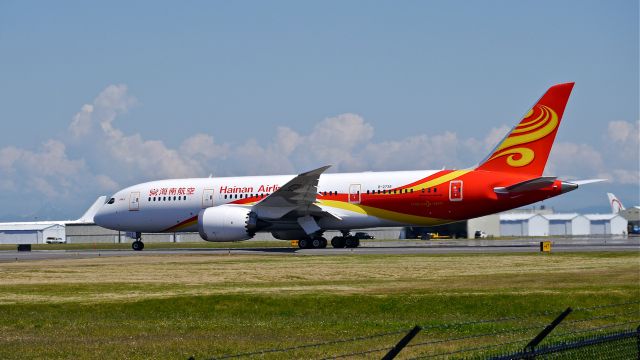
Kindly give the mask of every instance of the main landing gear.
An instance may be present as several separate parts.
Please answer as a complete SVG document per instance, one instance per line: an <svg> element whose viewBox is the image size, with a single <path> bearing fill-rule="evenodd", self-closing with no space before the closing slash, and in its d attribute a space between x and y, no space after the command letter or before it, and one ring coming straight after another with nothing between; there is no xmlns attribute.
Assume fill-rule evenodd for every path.
<svg viewBox="0 0 640 360"><path fill-rule="evenodd" d="M359 247L360 243L359 239L352 236L342 237L344 236L335 236L331 241L331 245L335 248L355 248Z"/></svg>
<svg viewBox="0 0 640 360"><path fill-rule="evenodd" d="M331 244L335 248L355 248L359 247L360 243L360 239L356 237L351 235L348 231L344 231L341 236L332 237ZM324 237L320 236L314 236L312 237L298 240L298 244L299 248L304 249L321 249L326 248L328 241Z"/></svg>
<svg viewBox="0 0 640 360"><path fill-rule="evenodd" d="M133 250L136 251L140 251L144 249L144 244L142 241L140 232L136 232L136 237L135 241L131 245Z"/></svg>
<svg viewBox="0 0 640 360"><path fill-rule="evenodd" d="M338 236L334 237L331 241L331 245L335 248L355 248L359 247L360 243L359 238L353 236L348 232L343 232L343 236Z"/></svg>
<svg viewBox="0 0 640 360"><path fill-rule="evenodd" d="M326 248L327 246L327 241L325 238L318 236L319 237L315 237L307 239L299 239L298 244L299 248L304 249L310 249L312 248L317 249Z"/></svg>

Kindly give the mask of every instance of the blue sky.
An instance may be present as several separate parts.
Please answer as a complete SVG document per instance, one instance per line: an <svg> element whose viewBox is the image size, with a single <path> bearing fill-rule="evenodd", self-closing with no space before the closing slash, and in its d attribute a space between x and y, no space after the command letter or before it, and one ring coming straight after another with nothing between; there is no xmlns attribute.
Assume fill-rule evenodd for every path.
<svg viewBox="0 0 640 360"><path fill-rule="evenodd" d="M560 210L593 209L606 211L606 191L613 191L628 205L638 204L639 113L638 1L511 1L301 2L297 1L249 2L58 2L0 1L0 151L0 219L65 216L74 217L99 196L137 182L167 177L293 173L333 163L335 171L390 170L470 166L479 160L551 84L569 81L577 82L547 168L550 174L576 178L608 177L611 181L546 202Z"/></svg>

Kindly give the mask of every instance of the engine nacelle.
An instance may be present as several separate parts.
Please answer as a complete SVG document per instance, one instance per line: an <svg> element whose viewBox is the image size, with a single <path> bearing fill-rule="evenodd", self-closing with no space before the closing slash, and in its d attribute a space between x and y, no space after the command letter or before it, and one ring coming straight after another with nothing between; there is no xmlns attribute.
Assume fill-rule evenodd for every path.
<svg viewBox="0 0 640 360"><path fill-rule="evenodd" d="M252 223L255 218L255 214L249 209L242 207L226 205L219 205L221 206L211 207L201 210L198 215L198 228L200 236L207 241L225 242L232 241L237 241L250 239L254 234L252 231Z"/></svg>

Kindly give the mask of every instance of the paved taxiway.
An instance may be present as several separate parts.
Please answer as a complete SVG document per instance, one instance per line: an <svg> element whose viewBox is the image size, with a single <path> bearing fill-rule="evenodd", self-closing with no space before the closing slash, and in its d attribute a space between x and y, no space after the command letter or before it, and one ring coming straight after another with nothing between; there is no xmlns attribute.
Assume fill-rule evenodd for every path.
<svg viewBox="0 0 640 360"><path fill-rule="evenodd" d="M130 250L36 250L29 252L18 252L14 250L0 251L0 262L35 260L83 258L122 256L175 255L198 254L225 255L277 255L288 254L293 256L298 255L354 255L365 254L388 255L419 254L490 253L528 253L539 252L539 240L460 240L438 241L415 241L400 240L396 241L364 241L361 247L354 249L299 249L286 247L278 248L245 248L239 249L217 248L151 249L138 252ZM552 252L559 252L631 251L640 253L640 238L614 240L608 239L573 240L567 239L553 241Z"/></svg>

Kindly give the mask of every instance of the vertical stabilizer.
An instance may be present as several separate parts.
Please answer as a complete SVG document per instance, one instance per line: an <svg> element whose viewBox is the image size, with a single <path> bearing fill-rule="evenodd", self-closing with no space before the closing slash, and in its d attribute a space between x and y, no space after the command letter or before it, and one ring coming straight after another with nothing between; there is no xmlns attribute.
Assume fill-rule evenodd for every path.
<svg viewBox="0 0 640 360"><path fill-rule="evenodd" d="M527 113L523 119L508 134L496 147L486 159L478 166L477 170L508 172L516 172L537 177L542 175L568 100L575 83L565 83L552 86L547 91Z"/></svg>
<svg viewBox="0 0 640 360"><path fill-rule="evenodd" d="M625 208L623 205L616 196L612 193L607 193L607 194L612 211L613 214L616 214L623 210L625 210Z"/></svg>

